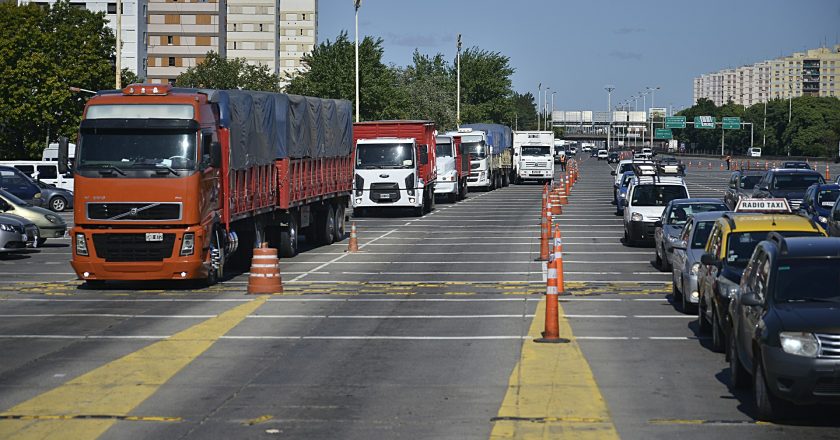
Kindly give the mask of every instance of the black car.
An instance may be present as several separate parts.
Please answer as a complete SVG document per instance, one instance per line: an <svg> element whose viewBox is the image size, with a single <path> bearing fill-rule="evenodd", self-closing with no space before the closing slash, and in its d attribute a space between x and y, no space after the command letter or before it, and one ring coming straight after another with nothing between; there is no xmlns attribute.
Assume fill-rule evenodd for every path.
<svg viewBox="0 0 840 440"><path fill-rule="evenodd" d="M608 156L607 161L609 163L618 163L620 160L620 156L618 152L610 152Z"/></svg>
<svg viewBox="0 0 840 440"><path fill-rule="evenodd" d="M741 170L731 173L729 180L729 186L723 199L730 209L734 210L738 203L742 198L749 198L752 194L756 185L763 177L766 172L757 170Z"/></svg>
<svg viewBox="0 0 840 440"><path fill-rule="evenodd" d="M730 364L731 383L734 388L745 386L751 374L759 420L773 420L783 415L788 403L805 404L840 403L840 238L786 238L777 234L770 234L767 240L758 244L745 269L737 294L730 305L729 311L733 325L728 352Z"/></svg>
<svg viewBox="0 0 840 440"><path fill-rule="evenodd" d="M787 169L813 169L808 162L804 161L786 161L782 163L782 168Z"/></svg>
<svg viewBox="0 0 840 440"><path fill-rule="evenodd" d="M784 198L788 200L792 210L798 210L803 199L807 188L816 183L824 184L825 182L821 174L813 170L797 169L773 169L766 172L763 178L756 186L751 197L758 198Z"/></svg>
<svg viewBox="0 0 840 440"><path fill-rule="evenodd" d="M31 178L16 168L8 166L0 166L0 188L5 190L17 197L27 202L31 202L37 205L41 204L34 199L40 198L41 194L40 190Z"/></svg>

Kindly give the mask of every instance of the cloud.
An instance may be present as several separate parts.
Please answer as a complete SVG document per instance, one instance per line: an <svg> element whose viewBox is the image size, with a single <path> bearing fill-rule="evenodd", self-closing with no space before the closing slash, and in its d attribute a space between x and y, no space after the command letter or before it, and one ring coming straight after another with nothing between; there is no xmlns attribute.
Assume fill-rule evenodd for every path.
<svg viewBox="0 0 840 440"><path fill-rule="evenodd" d="M646 32L645 31L645 29L641 28L631 28L625 27L623 28L619 28L614 31L615 34L623 35Z"/></svg>
<svg viewBox="0 0 840 440"><path fill-rule="evenodd" d="M610 56L616 58L623 60L635 60L639 61L643 59L643 55L641 53L615 50L609 53Z"/></svg>
<svg viewBox="0 0 840 440"><path fill-rule="evenodd" d="M414 48L425 47L438 47L446 44L450 44L454 47L456 43L456 39L454 35L450 34L446 35L428 34L400 34L388 33L385 38L386 42L398 46L402 46Z"/></svg>

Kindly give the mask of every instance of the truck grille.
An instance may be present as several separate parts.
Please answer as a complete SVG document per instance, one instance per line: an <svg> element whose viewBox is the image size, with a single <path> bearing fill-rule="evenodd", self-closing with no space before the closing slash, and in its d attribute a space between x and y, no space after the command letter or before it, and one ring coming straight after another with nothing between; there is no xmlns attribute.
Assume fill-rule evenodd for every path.
<svg viewBox="0 0 840 440"><path fill-rule="evenodd" d="M471 169L477 169L482 165L479 163L471 163L470 168Z"/></svg>
<svg viewBox="0 0 840 440"><path fill-rule="evenodd" d="M139 203L87 203L88 218L92 220L138 221L159 220L181 220L181 203L155 203L141 202Z"/></svg>
<svg viewBox="0 0 840 440"><path fill-rule="evenodd" d="M380 203L392 203L398 201L400 198L400 193L398 183L372 183L370 191L370 199L375 202Z"/></svg>
<svg viewBox="0 0 840 440"><path fill-rule="evenodd" d="M161 261L172 256L175 239L175 234L165 233L162 241L146 241L146 233L104 233L100 234L93 234L93 242L97 256L109 262L130 262Z"/></svg>
<svg viewBox="0 0 840 440"><path fill-rule="evenodd" d="M525 162L525 167L536 168L544 168L548 166L548 164L547 163L529 162Z"/></svg>
<svg viewBox="0 0 840 440"><path fill-rule="evenodd" d="M819 358L831 358L840 359L840 335L832 334L814 334L820 343L820 351Z"/></svg>

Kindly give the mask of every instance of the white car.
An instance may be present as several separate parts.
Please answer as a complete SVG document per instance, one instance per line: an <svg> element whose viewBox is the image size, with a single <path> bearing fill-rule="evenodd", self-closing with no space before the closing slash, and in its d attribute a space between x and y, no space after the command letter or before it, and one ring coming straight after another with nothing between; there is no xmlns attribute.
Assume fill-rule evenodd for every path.
<svg viewBox="0 0 840 440"><path fill-rule="evenodd" d="M686 184L681 176L660 175L643 175L634 177L628 188L626 198L622 200L624 215L624 245L632 246L638 243L653 243L655 238L655 222L661 219L662 215L665 208L671 200L690 197Z"/></svg>
<svg viewBox="0 0 840 440"><path fill-rule="evenodd" d="M753 147L748 150L749 154L749 157L760 158L762 153L762 149L757 147Z"/></svg>
<svg viewBox="0 0 840 440"><path fill-rule="evenodd" d="M599 161L602 160L607 160L608 158L608 153L606 149L599 149L597 152L597 158Z"/></svg>

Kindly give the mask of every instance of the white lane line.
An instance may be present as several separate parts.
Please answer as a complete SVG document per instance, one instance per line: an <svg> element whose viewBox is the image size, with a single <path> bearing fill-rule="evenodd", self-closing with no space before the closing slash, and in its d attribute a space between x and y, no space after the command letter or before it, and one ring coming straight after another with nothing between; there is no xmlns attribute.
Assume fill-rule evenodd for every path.
<svg viewBox="0 0 840 440"><path fill-rule="evenodd" d="M467 242L445 243L417 243L411 246L474 246L478 245L485 246L494 245L492 246L505 245L532 245L540 239L538 237L530 242L497 242L491 243L483 242L485 243ZM374 246L407 246L403 243L378 243L370 245ZM364 244L367 245L372 242L368 242Z"/></svg>
<svg viewBox="0 0 840 440"><path fill-rule="evenodd" d="M480 319L515 318L533 318L535 314L489 314L487 315L250 315L246 318L259 319L384 319Z"/></svg>
<svg viewBox="0 0 840 440"><path fill-rule="evenodd" d="M560 316L562 317L576 319L610 319L627 318L627 315L581 315L569 314L565 314Z"/></svg>
<svg viewBox="0 0 840 440"><path fill-rule="evenodd" d="M539 261L527 260L519 261L496 260L492 261L355 261L331 261L324 264L382 264L386 265L391 264L445 264L449 265L468 264L534 264L539 263ZM285 264L318 264L323 262L286 261ZM635 261L632 263L643 263L640 261ZM568 263L574 261L564 261ZM608 261L600 261L603 262L610 262Z"/></svg>
<svg viewBox="0 0 840 440"><path fill-rule="evenodd" d="M697 319L697 316L687 315L634 315L634 318L647 319Z"/></svg>
<svg viewBox="0 0 840 440"><path fill-rule="evenodd" d="M383 298L343 298L331 297L321 298L303 297L269 298L267 302L507 302L540 301L542 296L509 296L501 298L420 298L397 297ZM253 300L248 298L147 298L95 299L88 299L72 298L62 299L52 298L48 299L42 298L0 298L0 302L4 301L13 302L43 302L58 303L62 302L73 303L93 303L100 302L104 303L149 302L169 302L173 303L184 302L206 303L211 302L248 302Z"/></svg>
<svg viewBox="0 0 840 440"><path fill-rule="evenodd" d="M225 340L415 340L438 341L460 341L491 340L522 340L531 339L531 336L511 336L503 335L481 336L374 336L309 336L305 335L297 336L248 336L226 335L219 338Z"/></svg>
<svg viewBox="0 0 840 440"><path fill-rule="evenodd" d="M512 271L502 272L498 271L484 272L407 272L386 272L382 271L370 272L351 272L348 271L340 273L347 275L527 275L542 274L542 271ZM429 283L434 281L425 281Z"/></svg>
<svg viewBox="0 0 840 440"><path fill-rule="evenodd" d="M346 253L335 258L329 262L323 264L315 268L310 271L303 273L292 279L292 281L297 281L312 273L316 272L322 269L332 263L334 263L344 258L349 255L353 255L350 253ZM379 239L383 238L399 230L393 229L390 231L385 233L374 239L369 241L366 243L359 246L360 250Z"/></svg>
<svg viewBox="0 0 840 440"><path fill-rule="evenodd" d="M130 318L164 319L208 319L217 317L218 315L214 314L210 315L149 315L127 314L119 314L101 313L103 314L87 313L82 314L76 313L69 313L65 314L8 314L0 315L0 318L21 318L52 317L97 317Z"/></svg>

